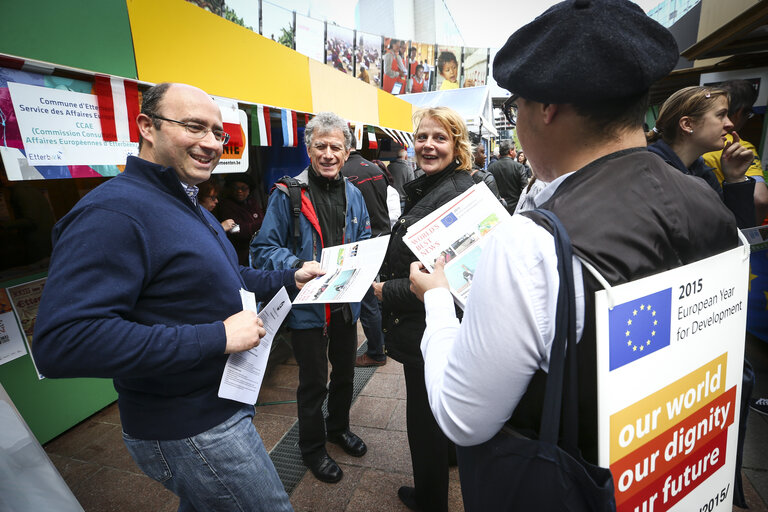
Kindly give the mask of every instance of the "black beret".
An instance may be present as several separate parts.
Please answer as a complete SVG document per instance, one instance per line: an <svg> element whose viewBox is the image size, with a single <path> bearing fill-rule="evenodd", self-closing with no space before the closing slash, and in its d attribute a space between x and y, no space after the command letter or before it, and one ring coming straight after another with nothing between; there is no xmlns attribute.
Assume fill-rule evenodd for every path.
<svg viewBox="0 0 768 512"><path fill-rule="evenodd" d="M493 76L500 86L526 99L546 103L587 103L602 99L616 99L638 95L647 91L656 80L667 75L677 64L679 57L677 44L671 33L661 25L646 15L638 5L628 0L568 0L553 6L531 22L513 33L497 54L493 63Z"/></svg>

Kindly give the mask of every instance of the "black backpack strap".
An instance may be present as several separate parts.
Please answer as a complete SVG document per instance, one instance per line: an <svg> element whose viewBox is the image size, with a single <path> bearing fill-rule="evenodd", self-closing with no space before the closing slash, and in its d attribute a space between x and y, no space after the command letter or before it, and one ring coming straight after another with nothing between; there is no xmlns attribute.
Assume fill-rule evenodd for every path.
<svg viewBox="0 0 768 512"><path fill-rule="evenodd" d="M578 393L577 356L575 290L572 262L573 254L570 239L564 227L555 214L548 210L538 209L525 214L533 220L539 218L553 235L558 259L558 271L560 278L555 326L555 334L551 350L549 372L547 378L540 430L540 439L557 444L559 435L561 414L564 421L562 448L572 454L578 453L577 443L578 437Z"/></svg>
<svg viewBox="0 0 768 512"><path fill-rule="evenodd" d="M296 179L285 175L276 182L281 183L287 187L288 194L290 202L290 206L293 219L293 250L295 254L298 250L300 241L300 222L299 222L301 210L301 183Z"/></svg>

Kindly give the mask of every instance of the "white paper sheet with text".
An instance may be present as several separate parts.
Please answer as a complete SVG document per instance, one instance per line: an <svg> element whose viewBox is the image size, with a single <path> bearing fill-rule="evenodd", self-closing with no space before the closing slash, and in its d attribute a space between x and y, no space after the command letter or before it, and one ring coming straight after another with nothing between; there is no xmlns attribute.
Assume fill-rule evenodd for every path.
<svg viewBox="0 0 768 512"><path fill-rule="evenodd" d="M506 209L482 181L437 209L433 212L408 228L404 242L424 265L428 271L433 272L435 261L442 255L446 261L445 272L452 293L457 304L463 309L467 299L476 267L487 235L501 223L512 218Z"/></svg>
<svg viewBox="0 0 768 512"><path fill-rule="evenodd" d="M263 322L266 333L257 347L247 351L230 354L224 370L218 393L218 397L233 400L248 404L256 404L270 352L273 338L291 308L291 301L284 286L258 315ZM240 290L244 310L256 311L256 301L253 293L242 289Z"/></svg>
<svg viewBox="0 0 768 512"><path fill-rule="evenodd" d="M377 277L386 252L390 236L386 235L370 239L322 249L320 265L326 274L306 283L296 298L292 303L296 304L331 303L351 303L361 301L363 297Z"/></svg>

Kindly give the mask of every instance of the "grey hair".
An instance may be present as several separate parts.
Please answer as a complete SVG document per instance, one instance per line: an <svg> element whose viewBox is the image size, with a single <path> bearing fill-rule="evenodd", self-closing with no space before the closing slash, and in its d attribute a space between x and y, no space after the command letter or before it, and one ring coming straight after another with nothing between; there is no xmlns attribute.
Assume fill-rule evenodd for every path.
<svg viewBox="0 0 768 512"><path fill-rule="evenodd" d="M336 114L332 112L320 112L313 117L305 127L304 138L305 145L309 148L313 137L316 133L320 135L338 130L342 132L345 142L345 149L351 149L352 143L352 134L346 121Z"/></svg>

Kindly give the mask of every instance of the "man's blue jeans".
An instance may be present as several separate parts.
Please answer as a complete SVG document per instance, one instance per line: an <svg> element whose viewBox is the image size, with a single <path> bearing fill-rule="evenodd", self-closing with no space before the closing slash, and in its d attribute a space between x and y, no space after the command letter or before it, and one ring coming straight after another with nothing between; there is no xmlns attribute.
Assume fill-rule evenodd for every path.
<svg viewBox="0 0 768 512"><path fill-rule="evenodd" d="M292 506L274 467L252 422L254 411L253 406L244 406L240 411L221 424L191 438L167 441L138 440L123 433L123 438L128 450L141 470L180 497L179 512L203 511L293 511Z"/></svg>
<svg viewBox="0 0 768 512"><path fill-rule="evenodd" d="M361 306L360 321L368 342L367 347L367 355L376 361L383 361L386 357L384 353L384 341L382 329L382 317L380 304L373 291L373 287L370 287L361 301Z"/></svg>

